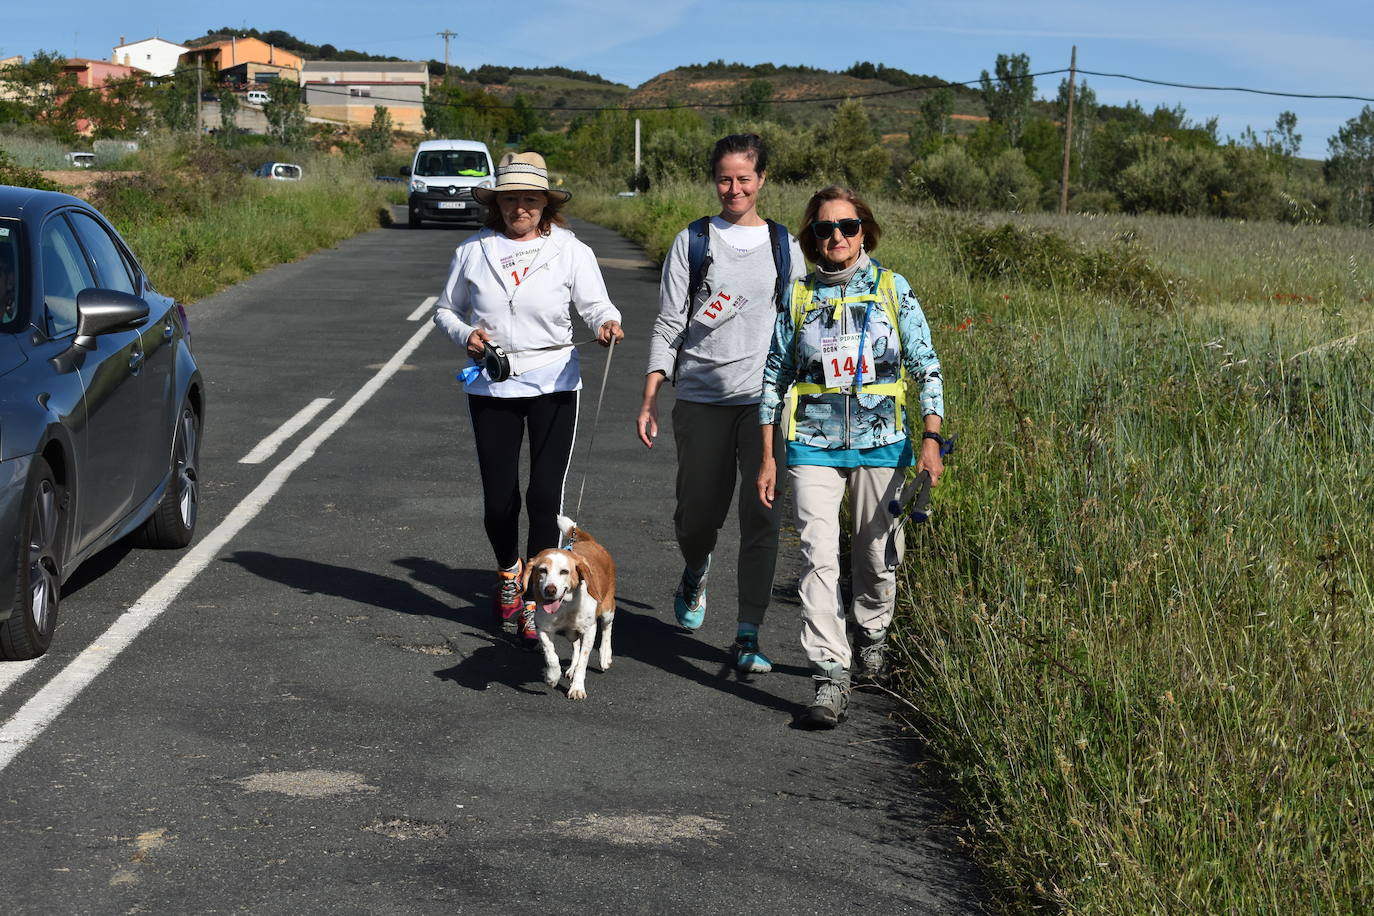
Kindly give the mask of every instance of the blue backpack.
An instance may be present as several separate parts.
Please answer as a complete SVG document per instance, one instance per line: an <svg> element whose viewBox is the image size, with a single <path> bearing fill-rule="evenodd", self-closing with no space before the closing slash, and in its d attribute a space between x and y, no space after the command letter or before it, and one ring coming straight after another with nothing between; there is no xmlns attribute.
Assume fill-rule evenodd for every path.
<svg viewBox="0 0 1374 916"><path fill-rule="evenodd" d="M709 227L710 217L702 217L689 224L689 276L687 320L691 321L695 307L695 300L711 262L709 247ZM780 313L784 306L784 297L791 274L791 256L788 232L785 226L771 220L765 220L769 230L770 241L776 273L774 296L776 307Z"/></svg>
<svg viewBox="0 0 1374 916"><path fill-rule="evenodd" d="M709 229L710 217L702 217L689 224L689 245L688 250L689 278L684 329L674 360L672 379L675 385L678 364L688 328L696 310L696 299L704 280L705 274L712 261L709 249ZM776 274L774 294L775 306L780 313L784 307L785 295L791 274L791 255L788 231L783 225L766 219Z"/></svg>

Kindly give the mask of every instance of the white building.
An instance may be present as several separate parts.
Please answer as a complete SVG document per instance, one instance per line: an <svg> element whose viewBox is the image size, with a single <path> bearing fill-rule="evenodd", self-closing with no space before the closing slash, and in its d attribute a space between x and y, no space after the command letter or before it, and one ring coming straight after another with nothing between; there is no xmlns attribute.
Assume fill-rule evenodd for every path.
<svg viewBox="0 0 1374 916"><path fill-rule="evenodd" d="M166 76L174 72L180 55L184 54L188 49L184 46L156 37L125 44L121 35L121 44L113 49L111 59L113 63L129 65L145 70L156 76Z"/></svg>

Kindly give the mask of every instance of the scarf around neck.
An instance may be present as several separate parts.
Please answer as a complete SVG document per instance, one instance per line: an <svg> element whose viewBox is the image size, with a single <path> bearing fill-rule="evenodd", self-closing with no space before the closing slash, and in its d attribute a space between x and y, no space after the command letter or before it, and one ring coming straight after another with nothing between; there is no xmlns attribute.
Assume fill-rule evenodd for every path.
<svg viewBox="0 0 1374 916"><path fill-rule="evenodd" d="M832 271L825 266L823 262L817 262L815 266L815 273L818 280L825 286L845 286L858 271L867 267L870 261L867 251L862 251L854 263L847 267Z"/></svg>

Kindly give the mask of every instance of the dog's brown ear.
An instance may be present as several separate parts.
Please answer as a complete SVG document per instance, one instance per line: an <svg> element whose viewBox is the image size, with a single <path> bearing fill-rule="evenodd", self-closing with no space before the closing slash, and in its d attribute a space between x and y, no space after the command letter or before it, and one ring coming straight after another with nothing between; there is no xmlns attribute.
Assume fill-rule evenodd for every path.
<svg viewBox="0 0 1374 916"><path fill-rule="evenodd" d="M581 554L573 554L574 564L574 569L578 582L573 587L577 584L586 584L590 591L594 583L594 578L592 569L586 559Z"/></svg>
<svg viewBox="0 0 1374 916"><path fill-rule="evenodd" d="M522 595L527 592L531 573L532 560L527 559L521 561L521 568L519 578Z"/></svg>

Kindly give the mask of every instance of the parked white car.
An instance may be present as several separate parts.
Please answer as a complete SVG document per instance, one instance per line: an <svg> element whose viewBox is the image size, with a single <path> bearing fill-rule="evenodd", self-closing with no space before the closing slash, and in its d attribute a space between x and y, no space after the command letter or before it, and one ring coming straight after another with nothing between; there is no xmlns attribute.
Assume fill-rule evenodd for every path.
<svg viewBox="0 0 1374 916"><path fill-rule="evenodd" d="M268 162L259 167L254 174L258 177L268 178L278 180L292 181L301 180L303 173L301 166L292 163L274 162Z"/></svg>
<svg viewBox="0 0 1374 916"><path fill-rule="evenodd" d="M65 158L68 164L74 168L90 168L94 165L95 159L94 153L88 152L72 151L65 154Z"/></svg>
<svg viewBox="0 0 1374 916"><path fill-rule="evenodd" d="M248 103L261 106L267 104L270 100L270 94L265 90L248 90L246 94L246 100Z"/></svg>

